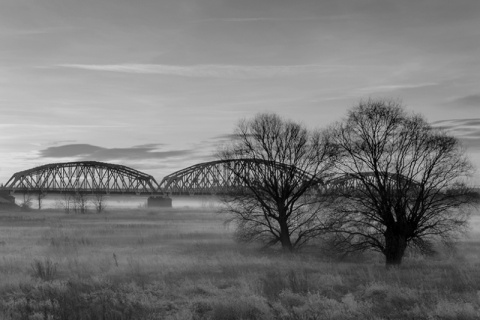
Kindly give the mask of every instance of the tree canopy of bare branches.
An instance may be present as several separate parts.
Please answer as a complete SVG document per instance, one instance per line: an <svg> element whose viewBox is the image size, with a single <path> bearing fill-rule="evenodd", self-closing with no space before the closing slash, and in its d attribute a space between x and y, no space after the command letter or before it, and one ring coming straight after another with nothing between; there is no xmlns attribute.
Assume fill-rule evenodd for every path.
<svg viewBox="0 0 480 320"><path fill-rule="evenodd" d="M285 120L274 114L260 114L250 120L240 121L234 132L233 139L218 153L221 160L244 159L252 160L258 163L253 172L246 173L233 164L230 169L246 185L247 192L226 197L226 206L237 225L237 236L240 240L247 241L259 240L268 246L280 243L284 250L291 251L303 245L324 231L324 226L318 214L321 210L320 199L311 190L333 165L336 156L335 149L320 132L311 132L298 123Z"/></svg>
<svg viewBox="0 0 480 320"><path fill-rule="evenodd" d="M330 193L334 196L338 196L331 218L336 221L335 243L345 250L355 250L374 249L384 254L387 266L400 265L407 246L416 246L424 250L431 250L432 241L440 239L450 239L467 224L468 206L477 203L474 192L466 184L472 168L458 140L441 130L433 128L421 116L407 113L399 102L381 99L364 101L350 111L346 119L332 128L330 134L332 140L340 149L342 156L336 163L336 170L344 175L337 185L332 183Z"/></svg>

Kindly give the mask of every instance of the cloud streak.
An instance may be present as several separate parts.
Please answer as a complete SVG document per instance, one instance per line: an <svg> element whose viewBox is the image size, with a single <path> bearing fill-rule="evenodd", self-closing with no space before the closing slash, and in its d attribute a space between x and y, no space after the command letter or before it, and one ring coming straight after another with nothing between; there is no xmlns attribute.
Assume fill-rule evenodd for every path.
<svg viewBox="0 0 480 320"><path fill-rule="evenodd" d="M472 94L474 95L470 95L458 98L454 100L450 103L456 106L470 108L474 108L479 109L480 107L480 94Z"/></svg>
<svg viewBox="0 0 480 320"><path fill-rule="evenodd" d="M67 128L122 128L129 127L129 125L89 125L67 124L40 124L18 123L3 123L5 124L0 124L0 127L11 128L21 127L36 128L42 129L57 128L63 129Z"/></svg>
<svg viewBox="0 0 480 320"><path fill-rule="evenodd" d="M305 21L318 20L321 18L317 17L301 17L297 18L279 17L263 17L247 18L243 17L245 18L219 18L205 19L192 21L192 23L197 23L220 22L254 22L275 21Z"/></svg>
<svg viewBox="0 0 480 320"><path fill-rule="evenodd" d="M122 73L145 74L156 74L195 78L218 78L241 79L269 78L283 76L291 76L305 74L325 73L341 69L352 68L352 66L338 65L289 65L253 66L231 65L192 65L186 66L154 64L60 64L53 67L61 68L78 69L92 71L117 72Z"/></svg>
<svg viewBox="0 0 480 320"><path fill-rule="evenodd" d="M437 121L432 123L432 126L449 132L453 135L459 138L462 143L466 147L471 151L475 151L476 152L480 151L480 118L473 118L471 119L458 119Z"/></svg>
<svg viewBox="0 0 480 320"><path fill-rule="evenodd" d="M412 89L422 88L427 87L434 86L438 85L438 83L432 82L427 82L429 83L408 84L399 84L383 85L368 87L363 88L358 91L363 92L383 92L399 90Z"/></svg>
<svg viewBox="0 0 480 320"><path fill-rule="evenodd" d="M96 160L100 161L123 160L135 160L139 161L143 160L154 159L158 160L172 158L189 156L193 154L195 150L179 150L157 151L157 145L153 144L140 146L136 146L129 148L105 148L88 144L70 144L59 146L51 147L38 151L41 158L75 158L79 160Z"/></svg>
<svg viewBox="0 0 480 320"><path fill-rule="evenodd" d="M71 27L56 28L54 27L47 27L49 28L27 29L12 29L4 28L0 30L0 36L33 36L45 34L57 33L66 31L75 29Z"/></svg>

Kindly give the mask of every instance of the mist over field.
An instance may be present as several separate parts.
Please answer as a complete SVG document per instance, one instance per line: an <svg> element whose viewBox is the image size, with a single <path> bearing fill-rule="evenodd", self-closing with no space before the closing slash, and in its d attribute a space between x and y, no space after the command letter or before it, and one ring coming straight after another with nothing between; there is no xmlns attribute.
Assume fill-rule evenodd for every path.
<svg viewBox="0 0 480 320"><path fill-rule="evenodd" d="M171 195L173 208L215 208L221 205L221 200L216 196L210 196L206 195L200 196L186 196L176 195L172 197ZM108 210L115 209L133 209L146 208L147 204L148 196L126 195L105 195L105 205ZM47 194L42 200L41 208L50 209L62 209L62 205L65 201L65 197L60 194ZM30 199L32 208L38 208L38 201L34 193L29 197L18 193L14 195L16 204L21 205L26 199ZM95 211L94 205L90 202L88 205L90 211ZM88 201L93 200L94 196L93 195L87 196Z"/></svg>

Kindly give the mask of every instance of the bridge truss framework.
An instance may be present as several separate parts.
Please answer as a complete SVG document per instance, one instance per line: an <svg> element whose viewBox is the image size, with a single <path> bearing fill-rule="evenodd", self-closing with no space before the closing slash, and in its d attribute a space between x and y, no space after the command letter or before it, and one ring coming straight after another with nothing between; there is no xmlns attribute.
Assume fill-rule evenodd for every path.
<svg viewBox="0 0 480 320"><path fill-rule="evenodd" d="M168 175L159 183L150 175L125 166L94 161L68 162L50 164L15 173L2 189L12 192L23 193L80 193L103 194L172 195L216 195L248 192L248 186L245 177L250 182L257 181L262 182L258 175L267 166L271 167L280 174L284 172L293 172L295 180L312 179L311 175L294 167L283 164L253 159L234 159L207 162L194 165ZM319 193L337 190L344 191L357 189L361 187L360 179L375 180L374 174L369 172L358 174L348 174L336 175L325 181L318 178L314 190ZM387 174L389 181L394 185L412 183L400 176L391 174Z"/></svg>
<svg viewBox="0 0 480 320"><path fill-rule="evenodd" d="M292 166L278 163L255 159L233 159L231 160L221 160L202 163L191 166L173 173L165 177L159 184L160 190L167 194L182 195L189 195L196 194L200 195L213 194L217 195L248 192L248 185L246 179L251 183L262 180L259 177L259 173L265 170L265 167L270 167L270 172L272 167L280 174L287 171L291 170L294 174L295 179L311 179L311 175Z"/></svg>
<svg viewBox="0 0 480 320"><path fill-rule="evenodd" d="M3 189L21 193L94 193L98 194L102 193L111 194L159 194L158 188L158 184L153 177L144 173L125 166L94 161L83 161L79 162L71 162L50 164L15 173L4 186Z"/></svg>

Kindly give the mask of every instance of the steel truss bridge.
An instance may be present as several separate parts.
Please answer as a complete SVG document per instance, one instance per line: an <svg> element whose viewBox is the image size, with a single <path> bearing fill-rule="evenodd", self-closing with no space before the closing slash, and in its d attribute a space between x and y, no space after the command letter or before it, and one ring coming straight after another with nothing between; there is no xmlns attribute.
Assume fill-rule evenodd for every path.
<svg viewBox="0 0 480 320"><path fill-rule="evenodd" d="M92 161L56 163L41 166L15 173L1 189L5 191L16 193L66 193L159 195L214 195L238 193L244 192L248 189L247 184L257 180L259 170L265 170L268 166L270 171L276 174L288 174L300 184L302 180L313 179L310 174L292 166L278 163L253 159L236 159L215 161L197 164L170 174L157 183L154 177L140 171L121 165ZM373 173L365 172L361 176L350 174L338 175L327 181L316 180L317 191L339 189L345 190L359 188L360 179L374 179ZM388 179L395 183L406 182L406 179L392 174L388 174ZM243 180L240 176L248 178Z"/></svg>
<svg viewBox="0 0 480 320"><path fill-rule="evenodd" d="M170 194L200 194L204 195L213 194L226 194L248 192L248 183L253 183L259 180L258 176L259 172L267 172L278 175L287 174L291 176L298 182L307 179L312 179L311 175L295 167L275 162L255 159L236 159L234 160L221 160L197 164L173 173L165 177L160 183L160 190Z"/></svg>
<svg viewBox="0 0 480 320"><path fill-rule="evenodd" d="M16 173L10 178L2 189L12 192L25 193L86 193L99 194L103 193L108 194L159 194L158 188L158 184L152 176L125 166L93 161L85 161L81 162L73 162L49 164Z"/></svg>

